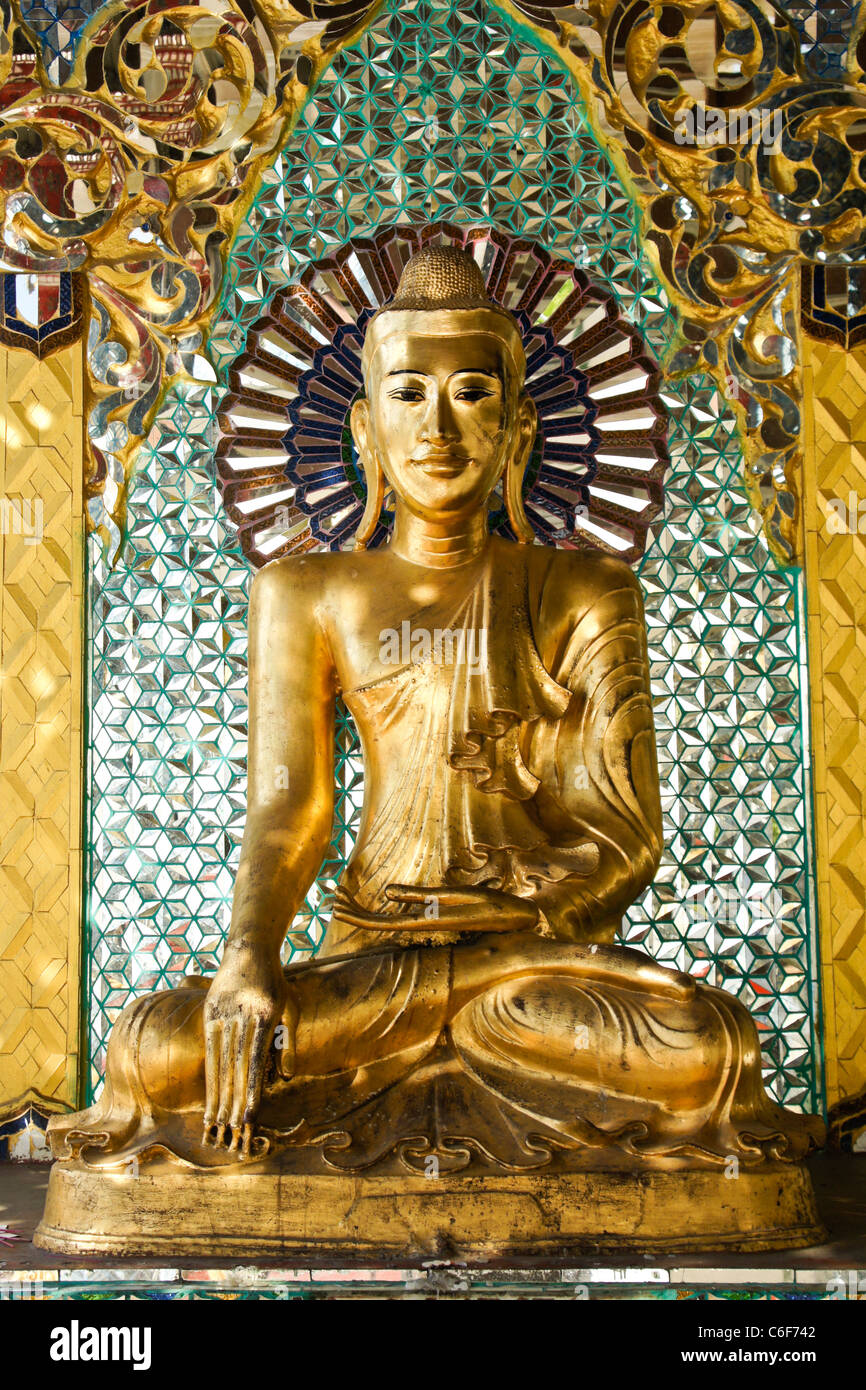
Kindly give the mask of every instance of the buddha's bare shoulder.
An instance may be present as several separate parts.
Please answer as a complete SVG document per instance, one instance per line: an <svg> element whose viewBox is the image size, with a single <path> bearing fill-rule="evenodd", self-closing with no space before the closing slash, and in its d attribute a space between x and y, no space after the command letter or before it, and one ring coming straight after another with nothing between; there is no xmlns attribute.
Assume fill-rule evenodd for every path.
<svg viewBox="0 0 866 1390"><path fill-rule="evenodd" d="M530 589L535 591L535 612L544 629L563 633L572 630L593 613L602 621L629 615L643 620L642 595L638 579L629 565L617 557L593 550L568 550L549 547L533 547L526 553L530 574Z"/></svg>
<svg viewBox="0 0 866 1390"><path fill-rule="evenodd" d="M549 547L532 546L526 552L528 564L543 580L545 591L557 591L567 600L578 603L584 609L587 603L612 593L640 594L640 585L631 567L618 557L590 549L572 550Z"/></svg>
<svg viewBox="0 0 866 1390"><path fill-rule="evenodd" d="M270 593L285 600L291 599L295 601L326 599L350 587L356 589L368 582L375 583L382 566L382 552L373 550L359 553L351 551L316 551L284 556L271 561L258 571L253 580L252 595L261 598Z"/></svg>

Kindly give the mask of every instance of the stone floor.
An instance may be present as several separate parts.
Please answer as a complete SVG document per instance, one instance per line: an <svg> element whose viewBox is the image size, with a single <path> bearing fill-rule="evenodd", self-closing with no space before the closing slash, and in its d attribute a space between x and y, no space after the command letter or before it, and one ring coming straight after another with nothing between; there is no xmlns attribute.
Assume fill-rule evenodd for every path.
<svg viewBox="0 0 866 1390"><path fill-rule="evenodd" d="M63 1257L35 1248L31 1238L40 1218L49 1169L46 1163L0 1163L0 1297L76 1297L83 1287L101 1289L109 1298L128 1291L147 1297L201 1296L201 1290L231 1290L235 1296L263 1297L380 1296L455 1293L495 1296L507 1291L513 1296L680 1298L697 1296L825 1298L829 1296L866 1298L866 1155L820 1155L810 1162L821 1213L829 1232L828 1243L807 1249L737 1256L729 1253L674 1257L671 1261L641 1255L580 1257L580 1268L541 1268L529 1262L471 1267L430 1262L415 1268L408 1259L402 1268L362 1267L336 1269L287 1266L273 1259L239 1267L237 1261L209 1259L205 1268L191 1260L175 1261L169 1269L143 1260ZM3 1227L17 1238L4 1239Z"/></svg>

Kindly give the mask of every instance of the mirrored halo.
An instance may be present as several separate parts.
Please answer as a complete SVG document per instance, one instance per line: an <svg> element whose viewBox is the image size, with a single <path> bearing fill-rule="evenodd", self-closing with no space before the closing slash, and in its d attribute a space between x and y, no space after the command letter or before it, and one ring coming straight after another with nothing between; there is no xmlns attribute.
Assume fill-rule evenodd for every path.
<svg viewBox="0 0 866 1390"><path fill-rule="evenodd" d="M623 318L614 298L573 265L532 242L485 226L463 228L441 223L424 227L390 226L370 238L359 238L307 268L299 282L281 291L251 328L245 349L235 361L221 408L217 468L224 505L239 532L244 551L256 567L288 553L350 547L364 508L367 488L348 425L351 406L363 390L360 359L366 320L392 297L405 261L425 244L455 244L472 251L493 298L517 316L523 330L527 359L526 388L539 413L538 437L524 479L524 510L540 542L571 548L595 548L633 562L645 551L648 527L662 510L662 479L669 460L665 441L666 421L658 369L637 329ZM490 530L512 535L500 491L491 500ZM391 527L388 495L372 544L382 543Z"/></svg>

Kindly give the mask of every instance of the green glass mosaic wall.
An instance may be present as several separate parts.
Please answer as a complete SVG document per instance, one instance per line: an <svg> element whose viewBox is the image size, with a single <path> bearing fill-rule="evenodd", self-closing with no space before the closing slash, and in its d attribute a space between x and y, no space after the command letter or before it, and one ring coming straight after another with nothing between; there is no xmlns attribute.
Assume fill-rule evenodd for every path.
<svg viewBox="0 0 866 1390"><path fill-rule="evenodd" d="M738 994L759 1020L770 1088L789 1104L814 1105L819 1094L805 754L800 735L805 674L798 613L798 575L775 568L744 498L733 418L710 381L696 379L665 387L671 420L667 507L640 569L646 596L668 847L657 881L631 912L623 933L629 941ZM204 386L173 391L148 439L131 499L129 546L113 573L94 550L91 561L90 870L88 914L92 1080L98 1085L109 1026L130 997L215 968L227 923L244 816L246 565L217 499L211 463L219 389ZM641 257L638 217L592 137L570 81L530 39L483 2L408 4L392 0L369 32L325 77L286 148L268 171L233 253L210 349L221 379L269 295L313 260L349 239L397 220L485 221L537 240L581 265L610 289L658 352L674 333L671 311ZM312 951L321 937L335 875L348 852L361 795L361 770L352 729L344 719L339 727L338 810L331 856L291 933L288 952Z"/></svg>

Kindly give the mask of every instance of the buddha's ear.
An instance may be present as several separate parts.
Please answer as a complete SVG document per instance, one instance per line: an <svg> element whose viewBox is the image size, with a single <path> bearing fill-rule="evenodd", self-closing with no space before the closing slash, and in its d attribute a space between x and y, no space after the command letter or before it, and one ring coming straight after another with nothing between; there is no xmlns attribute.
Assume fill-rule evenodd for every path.
<svg viewBox="0 0 866 1390"><path fill-rule="evenodd" d="M524 470L529 459L536 436L538 424L537 410L534 402L528 394L522 393L518 399L517 414L517 433L519 441L518 447L521 453L525 455Z"/></svg>
<svg viewBox="0 0 866 1390"><path fill-rule="evenodd" d="M506 466L503 482L503 491L509 520L518 542L527 543L535 540L535 534L526 516L523 504L523 480L537 432L537 413L534 403L528 395L522 394L518 401L513 455Z"/></svg>
<svg viewBox="0 0 866 1390"><path fill-rule="evenodd" d="M384 499L385 479L371 436L371 427L369 405L366 399L360 398L353 404L350 417L352 435L363 467L367 492L364 511L354 537L355 550L364 550L374 533L379 520Z"/></svg>
<svg viewBox="0 0 866 1390"><path fill-rule="evenodd" d="M352 436L359 453L363 460L365 454L369 452L371 442L370 438L371 428L369 402L364 398L359 398L353 403L350 414L350 424Z"/></svg>

